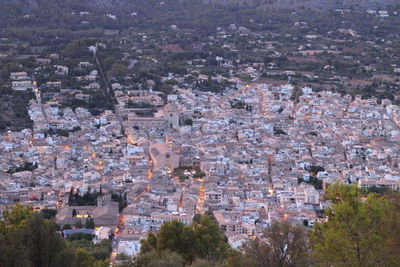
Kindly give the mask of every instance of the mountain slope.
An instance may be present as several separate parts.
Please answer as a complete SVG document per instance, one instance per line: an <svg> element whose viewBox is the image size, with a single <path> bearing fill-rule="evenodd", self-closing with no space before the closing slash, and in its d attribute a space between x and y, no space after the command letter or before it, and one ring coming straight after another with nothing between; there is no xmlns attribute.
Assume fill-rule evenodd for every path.
<svg viewBox="0 0 400 267"><path fill-rule="evenodd" d="M345 8L376 9L385 8L390 5L398 5L400 4L398 0L203 0L203 2L215 4L232 4L258 6L265 6L283 8L294 8L304 6L308 8L325 9ZM89 7L97 7L110 9L115 8L130 8L143 1L129 0L79 0L81 1L73 0L53 0L52 2L57 2L61 5L68 3L74 4L82 6L86 5ZM0 0L1 7L6 4L11 4L16 7L18 7L25 11L37 8L46 7L46 0ZM153 5L152 1L146 1ZM190 0L181 0L184 1L192 1ZM169 0L165 0L166 3Z"/></svg>

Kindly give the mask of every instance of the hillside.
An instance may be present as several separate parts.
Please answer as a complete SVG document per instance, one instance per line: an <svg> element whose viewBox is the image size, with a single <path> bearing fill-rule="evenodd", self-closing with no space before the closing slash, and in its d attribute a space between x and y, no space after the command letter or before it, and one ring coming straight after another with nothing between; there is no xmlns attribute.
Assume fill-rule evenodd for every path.
<svg viewBox="0 0 400 267"><path fill-rule="evenodd" d="M318 9L327 9L344 8L377 9L384 8L390 5L397 5L400 3L396 0L338 0L334 1L330 0L204 0L203 2L215 4L233 4L257 6L263 6L283 8L310 7ZM125 8L134 7L142 1L116 0L81 0L83 1L70 0L62 1L58 0L54 0L53 3L57 3L61 5L70 4L77 7L80 6L94 7L111 8ZM48 1L44 0L0 0L1 6L9 4L19 8L25 12L33 9L45 7L48 5ZM181 0L185 2L189 0Z"/></svg>
<svg viewBox="0 0 400 267"><path fill-rule="evenodd" d="M182 9L186 10L195 7L201 7L201 9L196 9L195 17L202 13L213 13L214 11L209 5L215 5L230 9L236 13L241 6L247 8L254 12L265 10L266 13L274 10L285 11L283 10L298 11L313 10L321 12L334 9L353 9L354 11L372 9L391 9L390 6L396 6L400 5L398 0L288 0L167 0L163 1L157 0L139 1L141 0L0 0L0 29L19 27L25 27L28 25L40 27L51 28L71 29L70 25L77 24L76 14L80 14L80 12L90 12L91 15L98 16L111 12L120 16L129 16L133 12L144 15L143 18L148 19L163 17L167 12L172 16L175 24L186 20L180 16ZM100 21L100 25L96 25L101 28L105 25L111 25L115 24L113 21L96 18L96 22ZM168 3L169 9L162 9L163 3ZM111 26L113 28L121 28L122 24ZM83 29L88 27L77 27ZM225 19L225 16L219 17Z"/></svg>
<svg viewBox="0 0 400 267"><path fill-rule="evenodd" d="M224 3L226 4L233 3L241 5L246 5L270 7L283 8L295 8L302 7L320 9L335 9L342 8L365 9L377 9L386 8L387 6L399 4L398 0L338 0L334 1L330 0L228 0L224 1L218 0L205 0L206 2L218 4Z"/></svg>

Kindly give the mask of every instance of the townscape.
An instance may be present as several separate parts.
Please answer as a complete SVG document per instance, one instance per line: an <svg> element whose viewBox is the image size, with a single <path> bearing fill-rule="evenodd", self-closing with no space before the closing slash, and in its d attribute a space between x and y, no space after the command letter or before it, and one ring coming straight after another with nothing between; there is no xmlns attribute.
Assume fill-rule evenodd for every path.
<svg viewBox="0 0 400 267"><path fill-rule="evenodd" d="M306 87L298 89L290 85L275 86L259 83L246 84L236 83L237 89L226 90L222 95L177 88L177 94L168 95L167 105L156 94L140 90L130 97L115 90L117 102L156 103L157 111L153 116L139 116L134 112L145 111L149 108L128 108L117 106L122 122L109 109L95 117L85 108L60 108L56 101L42 102L40 91L32 85L38 97L29 104L29 114L35 124L32 130L4 133L1 137L2 204L7 205L16 201L41 209L58 209L57 222L61 225L74 225L79 221L84 224L87 218L92 217L100 235L105 231L115 231L117 237L116 250L131 255L139 252L141 239L150 231L157 231L165 221L176 220L189 225L195 213L211 211L229 239L230 246L237 247L250 236L257 235L273 220L287 220L311 226L322 219L320 212L328 203L322 201L322 188L338 181L366 188L374 186L400 189L398 149L400 118L397 106L385 99L378 105L376 99L362 100L360 96L341 95L327 91L316 92ZM70 206L67 201L75 192L86 193L102 192L95 206ZM124 206L112 202L111 195L119 196ZM58 132L65 131L67 135L53 135L48 129ZM27 73L12 73L13 77L26 77Z"/></svg>
<svg viewBox="0 0 400 267"><path fill-rule="evenodd" d="M318 12L293 6L287 13L273 6L281 1L269 1L265 10L277 10L266 18L252 5L237 10L232 6L215 6L215 11L193 12L207 5L200 1L189 4L172 1L129 7L129 14L118 9L105 10L88 5L83 9L76 3L64 8L68 14L65 19L71 27L64 32L66 25L30 30L36 36L34 40L24 34L27 28L6 26L0 35L0 240L5 235L12 207L26 207L54 223L55 231L68 241L88 238L89 245L77 242L78 251L89 246L93 262L82 266L97 266L94 259L111 266L150 252L152 245L160 257L159 241L152 241L165 225L178 223L195 228L203 218L211 219L229 247L235 251L245 251L253 241L271 244L267 230L277 223L300 226L305 232L328 223L336 212L331 210L342 196L333 198L325 193L336 186L346 185L350 196L356 189L355 199L366 205L371 198L400 191L400 75L398 29L400 7L380 6L362 9L347 6ZM42 26L43 14L23 12L13 23L17 25L29 22ZM196 252L181 261L190 266L200 254ZM230 264L218 265L209 256L207 266L248 266ZM337 265L335 261L329 262L330 266L363 266L360 258L357 264ZM92 247L105 249L97 258ZM382 225L396 227L383 220ZM225 20L215 19L224 13ZM132 266L165 266L140 264ZM314 266L308 263L292 266ZM4 251L0 245L0 261ZM330 20L321 20L328 13ZM176 20L174 11L182 17ZM9 3L10 13L15 6Z"/></svg>

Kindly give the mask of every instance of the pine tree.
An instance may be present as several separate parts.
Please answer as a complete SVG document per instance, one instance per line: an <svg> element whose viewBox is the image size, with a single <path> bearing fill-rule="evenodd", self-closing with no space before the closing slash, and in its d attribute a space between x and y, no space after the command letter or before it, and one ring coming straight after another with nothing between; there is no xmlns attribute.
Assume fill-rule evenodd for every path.
<svg viewBox="0 0 400 267"><path fill-rule="evenodd" d="M333 205L325 213L328 219L327 223L317 224L312 231L311 238L313 242L313 256L318 266L393 266L397 264L400 259L398 253L393 253L399 247L393 244L400 244L398 235L400 227L399 216L399 212L388 198L375 194L370 194L366 197L362 197L362 191L354 186L345 186L337 184L328 189L326 196L333 201Z"/></svg>
<svg viewBox="0 0 400 267"><path fill-rule="evenodd" d="M95 227L95 224L93 218L89 218L86 220L85 227L85 228L92 229L96 228Z"/></svg>
<svg viewBox="0 0 400 267"><path fill-rule="evenodd" d="M80 221L82 220L77 220L75 224L75 227L78 228L82 228L83 226L82 222Z"/></svg>

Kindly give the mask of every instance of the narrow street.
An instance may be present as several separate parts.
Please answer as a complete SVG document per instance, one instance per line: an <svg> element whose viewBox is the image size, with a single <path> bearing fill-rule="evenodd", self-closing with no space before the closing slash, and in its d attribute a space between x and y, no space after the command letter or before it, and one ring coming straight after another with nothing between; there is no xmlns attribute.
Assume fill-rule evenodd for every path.
<svg viewBox="0 0 400 267"><path fill-rule="evenodd" d="M105 87L102 87L102 88L104 92L108 97L112 105L114 113L116 117L120 124L122 134L126 133L125 132L123 122L118 110L117 105L117 101L116 99L112 88L108 82L108 80L104 72L99 59L98 60L97 51L98 48L96 47L97 48L93 50L93 55L95 59L96 63L102 77Z"/></svg>

